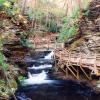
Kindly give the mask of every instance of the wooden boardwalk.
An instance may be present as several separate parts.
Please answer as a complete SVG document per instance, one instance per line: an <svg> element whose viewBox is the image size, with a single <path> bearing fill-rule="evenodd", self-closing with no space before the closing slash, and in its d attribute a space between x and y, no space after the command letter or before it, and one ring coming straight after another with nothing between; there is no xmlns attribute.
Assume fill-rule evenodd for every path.
<svg viewBox="0 0 100 100"><path fill-rule="evenodd" d="M90 55L89 53L89 55L81 53L71 52L65 49L63 45L63 43L59 43L55 42L56 36L57 35L53 36L53 38L49 36L50 37L46 37L44 38L38 37L38 40L37 38L33 41L35 45L35 49L39 51L40 50L53 50L55 54L55 59L57 59L57 64L56 62L57 68L61 68L66 74L67 75L68 75L68 71L70 71L75 78L79 79L79 74L80 76L79 70L81 70L85 76L89 79L91 79L91 77L89 76L93 75L100 76L100 55L92 54ZM89 73L88 73L84 70L87 69L91 72Z"/></svg>
<svg viewBox="0 0 100 100"><path fill-rule="evenodd" d="M55 56L58 60L58 61L57 65L66 72L66 70L69 70L78 80L79 78L79 73L77 69L78 66L78 69L82 69L81 70L89 80L90 78L90 76L93 75L100 76L100 55L95 55L97 54L92 55L88 55L80 53L78 54L79 53L75 54L77 53L72 53L65 49L61 50L63 51L55 50ZM86 69L90 70L90 73L86 73L84 69Z"/></svg>

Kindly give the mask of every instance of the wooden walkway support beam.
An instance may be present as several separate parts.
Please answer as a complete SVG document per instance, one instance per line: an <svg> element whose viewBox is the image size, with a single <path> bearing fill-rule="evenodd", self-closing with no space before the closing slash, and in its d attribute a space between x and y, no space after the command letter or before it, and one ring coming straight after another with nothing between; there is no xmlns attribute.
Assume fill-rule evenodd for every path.
<svg viewBox="0 0 100 100"><path fill-rule="evenodd" d="M91 79L91 75L93 75L100 76L100 60L98 60L96 59L98 55L93 55L87 56L89 55L83 55L82 53L78 54L75 53L75 54L68 51L69 50L64 49L61 51L57 50L57 53L55 50L55 56L58 58L59 62L65 62L63 64L67 66L67 70L69 70L72 74L75 78L76 76L76 80L77 78L78 80L80 75L79 70L80 69L87 78L88 79L90 80ZM84 68L88 68L86 69L90 70L91 73L89 73L85 72ZM80 68L75 68L74 66L76 66ZM100 59L99 56L98 58ZM67 73L66 70L65 72Z"/></svg>

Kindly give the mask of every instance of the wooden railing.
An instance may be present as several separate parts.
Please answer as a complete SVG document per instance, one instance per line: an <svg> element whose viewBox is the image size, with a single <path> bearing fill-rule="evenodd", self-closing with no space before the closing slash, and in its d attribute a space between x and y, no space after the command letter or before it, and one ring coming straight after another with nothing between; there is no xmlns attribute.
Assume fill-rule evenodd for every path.
<svg viewBox="0 0 100 100"><path fill-rule="evenodd" d="M80 53L73 53L65 49L61 51L57 50L55 50L55 55L58 59L61 64L62 61L64 65L69 64L68 66L74 66L72 65L79 66L83 71L83 68L86 68L90 70L92 75L93 74L94 74L98 76L100 75L100 55L93 54L89 55Z"/></svg>

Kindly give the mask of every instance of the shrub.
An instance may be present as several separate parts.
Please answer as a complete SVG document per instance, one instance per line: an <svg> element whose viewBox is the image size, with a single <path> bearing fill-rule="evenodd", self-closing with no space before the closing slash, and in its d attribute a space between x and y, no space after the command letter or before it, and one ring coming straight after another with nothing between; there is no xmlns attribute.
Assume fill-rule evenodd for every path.
<svg viewBox="0 0 100 100"><path fill-rule="evenodd" d="M54 33L58 32L58 29L57 24L55 20L51 19L52 20L48 21L46 27L49 33L50 32Z"/></svg>
<svg viewBox="0 0 100 100"><path fill-rule="evenodd" d="M60 31L60 35L58 40L59 42L63 42L67 40L67 39L76 35L77 33L78 26L76 22L76 20L77 20L80 13L79 9L78 8L72 12L71 16L67 17L68 18L64 17L63 21L63 25Z"/></svg>

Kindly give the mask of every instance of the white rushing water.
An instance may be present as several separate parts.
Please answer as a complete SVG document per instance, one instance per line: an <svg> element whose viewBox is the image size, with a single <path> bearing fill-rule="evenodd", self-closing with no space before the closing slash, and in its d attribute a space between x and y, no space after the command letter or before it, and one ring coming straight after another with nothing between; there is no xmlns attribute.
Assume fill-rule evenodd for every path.
<svg viewBox="0 0 100 100"><path fill-rule="evenodd" d="M40 84L45 80L47 79L47 73L44 71L40 72L42 73L36 74L30 74L32 73L28 72L28 79L24 80L25 84L31 85L32 84Z"/></svg>
<svg viewBox="0 0 100 100"><path fill-rule="evenodd" d="M28 69L33 70L42 70L42 72L37 74L33 74L35 73L31 74L32 73L28 72L28 79L25 79L23 82L24 85L30 85L37 84L48 83L52 82L52 80L48 80L48 76L47 71L44 70L47 69L52 68L53 65L51 64L47 64L43 63L45 64L37 66L33 65L33 66L28 68ZM44 60L49 59L47 60L51 59L49 60L53 59L54 52L52 50L49 54L44 57Z"/></svg>
<svg viewBox="0 0 100 100"><path fill-rule="evenodd" d="M24 80L24 84L27 85L39 84L51 82L50 80L46 80L48 77L47 73L44 71L40 72L42 73L36 74L30 74L32 73L28 72L28 79Z"/></svg>
<svg viewBox="0 0 100 100"><path fill-rule="evenodd" d="M37 66L33 65L34 66L27 68L30 69L38 70L41 69L39 70L43 69L52 68L52 65L48 64L44 64L44 65Z"/></svg>
<svg viewBox="0 0 100 100"><path fill-rule="evenodd" d="M42 73L36 74L30 74L32 73L28 72L28 78L31 79L31 78L35 80L43 80L47 78L47 73L44 71L40 72Z"/></svg>
<svg viewBox="0 0 100 100"><path fill-rule="evenodd" d="M48 55L43 58L45 59L52 59L54 55L54 51L51 51Z"/></svg>

